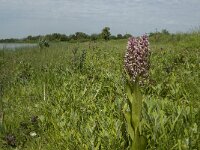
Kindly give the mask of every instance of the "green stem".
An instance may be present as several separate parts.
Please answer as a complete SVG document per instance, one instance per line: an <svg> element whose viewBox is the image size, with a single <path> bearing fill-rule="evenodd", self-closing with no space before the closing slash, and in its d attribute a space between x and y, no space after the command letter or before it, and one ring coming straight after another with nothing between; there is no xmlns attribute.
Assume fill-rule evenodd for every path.
<svg viewBox="0 0 200 150"><path fill-rule="evenodd" d="M139 127L141 123L142 102L142 95L140 91L140 88L138 82L135 82L135 83L128 81L126 87L126 92L128 99L128 105L130 109L130 111L128 112L124 112L125 117L127 122L128 132L130 136L132 141L131 142L131 150L144 150L146 147L146 141L144 137L140 135L139 128Z"/></svg>

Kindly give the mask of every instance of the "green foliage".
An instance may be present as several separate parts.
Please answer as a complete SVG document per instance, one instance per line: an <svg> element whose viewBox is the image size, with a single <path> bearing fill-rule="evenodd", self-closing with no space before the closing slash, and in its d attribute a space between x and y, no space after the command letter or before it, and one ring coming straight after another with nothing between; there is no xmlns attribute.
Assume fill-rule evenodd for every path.
<svg viewBox="0 0 200 150"><path fill-rule="evenodd" d="M142 124L141 120L142 106L142 101L143 103L141 92L138 83L127 80L126 85L126 90L128 105L130 110L128 112L127 109L128 109L126 104L125 103L124 109L124 113L126 120L127 127L127 131L129 135L131 138L131 142L130 149L133 150L145 150L147 143L147 142L146 138L142 135L141 136L142 131L142 127L141 129Z"/></svg>
<svg viewBox="0 0 200 150"><path fill-rule="evenodd" d="M49 41L58 41L56 42L61 41L69 41L69 38L64 34L56 33L52 33L54 34L49 34L45 35L45 39L47 39Z"/></svg>
<svg viewBox="0 0 200 150"><path fill-rule="evenodd" d="M76 32L75 35L78 41L79 40L84 39L88 39L90 37L88 35L82 32Z"/></svg>
<svg viewBox="0 0 200 150"><path fill-rule="evenodd" d="M109 27L105 27L102 31L101 33L94 33L90 35L87 34L83 32L77 32L73 34L68 35L64 34L57 33L47 34L43 36L41 35L34 36L30 35L25 38L21 39L16 39L12 38L8 39L0 39L0 43L35 43L41 40L42 39L46 39L47 41L54 42L69 42L73 43L80 42L94 41L99 40L103 40L101 39L107 40L112 39L110 40L122 39L126 39L132 36L130 35L132 34L125 34L124 36L120 34L119 33L118 37L114 35L111 35Z"/></svg>
<svg viewBox="0 0 200 150"><path fill-rule="evenodd" d="M43 38L41 39L40 39L38 44L40 48L50 47L49 46L49 45L48 41L44 38Z"/></svg>
<svg viewBox="0 0 200 150"><path fill-rule="evenodd" d="M126 102L125 100L122 73L122 63L127 40L111 40L106 42L102 41L79 43L52 43L50 47L41 50L36 47L34 48L11 51L8 50L0 51L0 85L3 87L1 99L1 105L4 115L2 126L0 130L0 149L24 149L30 150L41 149L47 150L62 149L127 149L131 140L126 129L125 120L122 110ZM200 128L200 70L199 61L200 51L199 34L178 34L162 36L162 41L156 41L151 36L151 61L150 78L142 92L143 96L143 106L141 114L141 134L147 139L147 150L184 149L200 149L200 139L199 134ZM72 51L76 46L78 49L76 53L77 59L77 67L83 61L82 71L78 68L74 69L72 61L74 55ZM32 124L31 118L38 115L36 127ZM21 128L21 123L27 124L27 129ZM12 142L16 142L16 148L11 147ZM11 139L10 143L5 139ZM85 56L83 49L87 52Z"/></svg>
<svg viewBox="0 0 200 150"><path fill-rule="evenodd" d="M110 34L111 36L110 29L109 27L106 27L102 29L101 35L103 39L107 41L108 40L110 39Z"/></svg>
<svg viewBox="0 0 200 150"><path fill-rule="evenodd" d="M91 34L90 38L91 38L92 41L96 41L99 37L99 35L97 34Z"/></svg>
<svg viewBox="0 0 200 150"><path fill-rule="evenodd" d="M127 39L131 37L133 36L130 34L126 34L122 37L125 39Z"/></svg>
<svg viewBox="0 0 200 150"><path fill-rule="evenodd" d="M117 34L117 38L120 39L124 38L123 37L122 34Z"/></svg>
<svg viewBox="0 0 200 150"><path fill-rule="evenodd" d="M163 34L168 35L170 34L168 30L164 29L160 32Z"/></svg>

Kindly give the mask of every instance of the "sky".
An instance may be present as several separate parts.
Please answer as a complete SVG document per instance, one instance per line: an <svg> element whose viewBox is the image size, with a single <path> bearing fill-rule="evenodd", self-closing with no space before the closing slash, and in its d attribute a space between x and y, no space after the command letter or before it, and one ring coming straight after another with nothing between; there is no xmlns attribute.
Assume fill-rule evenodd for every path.
<svg viewBox="0 0 200 150"><path fill-rule="evenodd" d="M96 33L100 33L102 29L106 26L110 27L112 35L121 34L129 33L133 35L140 35L146 33L158 31L165 29L173 33L176 32L186 32L192 29L200 26L200 0L0 0L0 38L22 38L31 35L41 35L55 33L72 34L76 32L84 32L88 34Z"/></svg>

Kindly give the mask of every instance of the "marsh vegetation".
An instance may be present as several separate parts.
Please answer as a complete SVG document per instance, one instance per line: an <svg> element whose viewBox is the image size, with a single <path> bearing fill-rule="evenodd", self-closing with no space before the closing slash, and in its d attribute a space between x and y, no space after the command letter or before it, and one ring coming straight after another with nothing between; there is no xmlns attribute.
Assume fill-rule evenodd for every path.
<svg viewBox="0 0 200 150"><path fill-rule="evenodd" d="M0 50L0 114L0 149L23 149L32 150L39 149L43 150L68 149L95 149L116 150L129 149L130 138L127 132L127 126L122 110L127 100L124 89L124 73L123 64L127 41L127 38L107 41L99 40L83 42L58 42L50 43L50 47L39 48L39 47L26 48L14 51ZM164 150L168 149L173 150L177 150L200 149L200 66L200 33L188 33L186 34L156 34L150 35L150 49L151 51L149 77L148 81L142 89L143 101L141 126L142 130L142 134L147 140L147 145L146 149L153 150Z"/></svg>

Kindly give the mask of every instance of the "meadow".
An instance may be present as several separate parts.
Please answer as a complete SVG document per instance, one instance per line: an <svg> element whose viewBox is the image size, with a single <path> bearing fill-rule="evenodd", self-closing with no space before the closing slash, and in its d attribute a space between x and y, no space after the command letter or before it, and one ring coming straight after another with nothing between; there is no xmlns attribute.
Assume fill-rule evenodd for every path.
<svg viewBox="0 0 200 150"><path fill-rule="evenodd" d="M111 150L118 150L129 149L130 138L127 132L127 128L124 116L122 112L123 107L126 102L126 96L124 90L124 73L123 64L127 41L127 39L119 40L84 42L73 43L65 42L50 43L50 47L46 48L32 47L34 48L23 48L15 50L0 50L0 139L0 149L51 150L59 149L79 150L89 149L96 150L100 149ZM142 89L143 100L142 117L142 133L147 140L147 150L196 150L200 149L200 33L188 33L186 34L162 35L150 37L150 45L151 53L150 62L149 81Z"/></svg>

